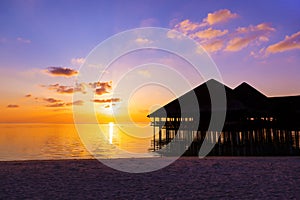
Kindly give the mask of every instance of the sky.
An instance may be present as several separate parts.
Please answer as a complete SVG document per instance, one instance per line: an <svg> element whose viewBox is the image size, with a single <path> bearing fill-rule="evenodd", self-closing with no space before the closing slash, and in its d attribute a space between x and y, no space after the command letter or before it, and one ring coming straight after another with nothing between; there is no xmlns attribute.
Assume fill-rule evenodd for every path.
<svg viewBox="0 0 300 200"><path fill-rule="evenodd" d="M72 107L80 107L84 110L85 101L79 100L73 101L73 94L78 93L83 93L88 90L95 93L95 98L89 100L95 104L97 118L103 123L114 120L111 114L113 108L119 108L123 100L122 95L111 95L117 79L110 76L98 82L93 81L82 83L76 82L80 67L85 61L90 52L99 44L114 35L127 30L144 27L159 27L171 29L180 32L196 41L208 52L221 74L224 84L233 88L243 82L247 82L268 96L300 95L300 2L288 0L269 1L160 1L156 3L152 1L76 1L66 0L62 1L8 0L1 0L0 5L0 90L1 96L0 103L0 123L73 123ZM146 86L131 95L128 113L118 111L117 116L129 115L135 121L147 121L146 116L153 107L160 107L176 96L166 88L162 88L157 85L150 87ZM175 65L176 69L188 76L190 71L181 59L177 60L170 54L145 52L143 55L139 53L122 58L114 63L111 69L119 77L129 69L141 63L141 57L150 62L154 58L164 64ZM194 86L201 84L203 80L191 78ZM149 78L148 70L139 70L139 74Z"/></svg>

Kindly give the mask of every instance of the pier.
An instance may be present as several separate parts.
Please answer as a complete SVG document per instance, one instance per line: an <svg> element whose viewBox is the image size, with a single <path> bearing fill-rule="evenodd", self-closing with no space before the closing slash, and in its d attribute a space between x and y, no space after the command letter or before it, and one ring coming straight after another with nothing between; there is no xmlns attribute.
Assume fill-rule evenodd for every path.
<svg viewBox="0 0 300 200"><path fill-rule="evenodd" d="M267 97L249 85L244 83L234 89L229 88L214 80L211 80L193 89L199 101L199 113L195 113L194 109L181 111L179 102L186 97L189 93L182 96L180 100L176 99L159 109L148 115L151 120L151 126L153 126L153 138L151 142L151 150L167 155L176 155L183 151L185 156L194 156L198 155L200 149L203 144L214 146L208 155L215 156L267 156L300 155L300 96L286 97ZM225 87L227 103L225 123L222 130L209 130L209 123L213 110L206 108L211 107L209 96L209 92L206 84L210 84L210 87ZM196 114L200 115L200 120L194 120L199 119Z"/></svg>

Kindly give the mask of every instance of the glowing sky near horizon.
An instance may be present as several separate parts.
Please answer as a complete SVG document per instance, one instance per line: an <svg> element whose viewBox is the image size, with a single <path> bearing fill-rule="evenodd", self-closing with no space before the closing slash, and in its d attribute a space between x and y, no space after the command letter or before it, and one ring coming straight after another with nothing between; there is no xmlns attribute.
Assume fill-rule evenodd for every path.
<svg viewBox="0 0 300 200"><path fill-rule="evenodd" d="M151 1L132 1L128 2L120 1L62 1L58 2L30 0L16 1L4 1L0 1L0 91L1 95L0 104L0 122L53 122L72 123L72 106L84 106L81 101L73 102L72 97L73 92L82 92L83 88L97 90L98 96L96 103L99 108L99 115L109 115L109 108L119 103L120 99L111 99L107 91L111 90L110 80L105 80L98 90L91 84L73 86L79 68L90 51L101 42L119 32L134 28L152 26L174 29L196 40L207 50L218 67L226 85L233 88L243 82L247 82L268 96L300 95L300 1L248 1L162 1L155 3ZM143 116L147 115L149 108L137 113L133 112L133 118L144 120ZM161 96L161 103L166 103L172 94ZM142 100L143 94L135 95L136 102ZM124 60L124 68L135 61L127 59L127 64ZM168 59L162 55L161 59L168 63ZM161 92L158 88L156 98ZM150 106L151 98L146 101ZM153 99L155 105L160 103ZM142 106L136 105L141 110ZM107 121L112 120L107 116Z"/></svg>

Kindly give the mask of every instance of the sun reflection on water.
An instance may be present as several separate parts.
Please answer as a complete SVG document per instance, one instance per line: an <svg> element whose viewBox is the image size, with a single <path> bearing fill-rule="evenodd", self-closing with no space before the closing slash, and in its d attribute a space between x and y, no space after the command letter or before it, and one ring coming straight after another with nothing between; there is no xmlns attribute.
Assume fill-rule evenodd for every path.
<svg viewBox="0 0 300 200"><path fill-rule="evenodd" d="M77 124L77 127L73 124L0 124L0 160L28 160L51 159L87 159L95 157L100 158L118 158L133 157L133 154L141 154L141 156L153 156L149 151L152 137L144 137L152 131L152 127L149 126L147 130L145 129L135 128L126 129L127 124L117 124L113 122L107 124ZM122 126L126 130L130 130L130 133L134 132L138 136L143 136L142 138L134 137L127 133L122 131ZM79 128L84 134L78 136L77 128ZM89 154L93 151L94 155Z"/></svg>

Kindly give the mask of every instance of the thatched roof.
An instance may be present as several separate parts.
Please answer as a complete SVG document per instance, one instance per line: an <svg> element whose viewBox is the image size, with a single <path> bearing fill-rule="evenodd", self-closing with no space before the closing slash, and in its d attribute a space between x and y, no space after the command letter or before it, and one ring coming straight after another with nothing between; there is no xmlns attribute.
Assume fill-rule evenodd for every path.
<svg viewBox="0 0 300 200"><path fill-rule="evenodd" d="M240 110L244 110L248 108L238 99L236 97L233 90L225 85L213 79L212 79L202 84L192 90L181 96L177 99L175 99L159 109L148 115L148 117L160 117L165 116L166 112L168 117L178 117L181 115L192 116L198 112L211 112L211 102L210 91L224 91L226 96L225 99L227 106L228 111ZM215 111L224 111L224 107L216 105L214 107ZM195 105L193 99L194 95L196 95L198 106ZM184 110L181 110L180 104L184 104Z"/></svg>
<svg viewBox="0 0 300 200"><path fill-rule="evenodd" d="M148 115L148 117L181 117L185 116L187 117L191 117L195 114L199 113L214 112L224 108L216 106L212 110L210 94L208 88L217 91L221 88L225 89L227 110L226 111L228 116L231 113L249 113L257 115L264 115L272 113L278 116L282 113L290 114L291 113L294 115L298 113L300 116L300 96L276 97L269 98L260 92L250 85L244 82L239 85L236 88L232 89L221 83L212 79L200 85L176 99L173 100L164 106L155 111ZM195 93L198 103L197 107L192 100ZM184 110L181 110L180 104L184 104Z"/></svg>
<svg viewBox="0 0 300 200"><path fill-rule="evenodd" d="M247 83L245 82L243 82L233 90L234 92L235 98L239 99L247 108L248 112L268 112L269 108L269 104L268 97L263 94L253 87Z"/></svg>

